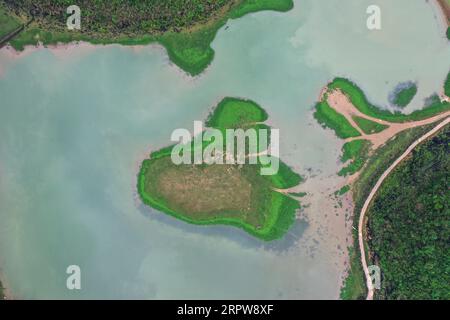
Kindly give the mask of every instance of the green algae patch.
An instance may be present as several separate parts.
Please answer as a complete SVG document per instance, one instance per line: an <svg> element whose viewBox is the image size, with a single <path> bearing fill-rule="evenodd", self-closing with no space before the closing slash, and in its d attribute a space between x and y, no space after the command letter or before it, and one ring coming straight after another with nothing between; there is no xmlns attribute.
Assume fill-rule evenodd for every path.
<svg viewBox="0 0 450 320"><path fill-rule="evenodd" d="M292 0L247 0L242 2L235 10L231 12L230 17L234 19L239 18L247 14L257 12L263 10L270 10L284 12L288 11L292 9L294 5Z"/></svg>
<svg viewBox="0 0 450 320"><path fill-rule="evenodd" d="M316 104L316 110L314 114L314 118L324 127L332 129L339 138L344 139L352 137L357 137L361 135L349 122L344 116L333 109L329 105L326 98Z"/></svg>
<svg viewBox="0 0 450 320"><path fill-rule="evenodd" d="M388 126L369 120L368 119L356 116L353 116L352 118L358 126L365 134L369 134L378 133L388 128Z"/></svg>
<svg viewBox="0 0 450 320"><path fill-rule="evenodd" d="M367 159L369 151L371 144L368 140L355 140L345 143L342 149L343 153L341 157L341 161L345 163L345 162L350 161L350 163L339 172L338 175L345 176L353 174L360 170L363 166Z"/></svg>
<svg viewBox="0 0 450 320"><path fill-rule="evenodd" d="M349 80L344 78L335 78L328 86L328 90L334 90L336 89L342 91L349 99L354 106L361 112L368 116L391 122L402 122L422 120L446 111L450 110L450 103L445 101L440 101L424 108L413 112L409 114L404 114L400 112L392 112L388 110L382 109L370 103L364 93L356 84Z"/></svg>
<svg viewBox="0 0 450 320"><path fill-rule="evenodd" d="M175 164L170 157L174 146L170 146L151 153L150 158L143 161L138 177L138 193L145 204L185 222L198 225L225 225L239 228L260 239L268 241L280 238L286 233L295 221L296 213L300 206L299 202L280 190L296 186L303 181L301 177L280 160L278 172L272 175L261 175L261 170L264 166L262 162L239 164ZM206 121L207 126L221 131L229 128L240 129L259 128L268 117L266 112L253 101L225 97L218 105ZM200 146L191 141L192 153ZM202 148L210 144L201 143Z"/></svg>
<svg viewBox="0 0 450 320"><path fill-rule="evenodd" d="M350 192L350 186L348 185L343 186L342 188L335 192L335 195L338 196L342 196L348 192L349 190Z"/></svg>
<svg viewBox="0 0 450 320"><path fill-rule="evenodd" d="M290 192L289 195L296 197L304 197L308 194L305 192Z"/></svg>
<svg viewBox="0 0 450 320"><path fill-rule="evenodd" d="M414 83L409 83L405 84L400 84L400 87L396 90L395 91L393 97L393 104L398 107L403 108L407 106L412 100L417 93L417 85Z"/></svg>
<svg viewBox="0 0 450 320"><path fill-rule="evenodd" d="M450 72L449 72L446 79L444 86L444 91L446 96L450 97Z"/></svg>

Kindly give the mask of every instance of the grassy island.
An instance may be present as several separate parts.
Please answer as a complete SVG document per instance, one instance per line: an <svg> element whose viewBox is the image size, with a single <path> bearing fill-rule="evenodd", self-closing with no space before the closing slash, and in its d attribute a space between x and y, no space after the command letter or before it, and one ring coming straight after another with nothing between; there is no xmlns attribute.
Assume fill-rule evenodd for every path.
<svg viewBox="0 0 450 320"><path fill-rule="evenodd" d="M416 84L411 82L412 83L403 83L398 86L394 92L392 101L395 106L402 108L406 107L412 100L417 93L417 86Z"/></svg>
<svg viewBox="0 0 450 320"><path fill-rule="evenodd" d="M101 0L95 1L81 0L76 3L81 8L81 31L69 31L66 26L66 21L69 16L66 12L67 7L74 3L63 0L0 0L0 10L11 17L21 19L23 23L33 18L34 20L21 34L11 41L11 45L19 51L26 45L42 42L44 45L77 41L85 41L97 44L119 43L126 45L147 44L157 42L161 44L166 48L171 61L190 74L196 75L202 72L213 60L214 52L210 45L219 29L230 19L239 18L249 13L265 10L287 11L293 8L293 0L219 0L215 1L207 0L156 0L134 1L119 0L115 1Z"/></svg>
<svg viewBox="0 0 450 320"><path fill-rule="evenodd" d="M240 228L252 235L266 241L274 240L283 236L294 222L296 213L300 206L299 202L279 190L297 186L301 181L301 177L290 169L287 165L281 162L278 172L274 175L261 175L260 170L263 164L259 162L255 164L183 164L175 165L170 157L174 146L170 146L152 153L149 159L143 161L138 178L138 191L144 203L156 209L186 222L199 225L227 225ZM206 121L208 127L220 130L235 129L264 128L270 130L263 122L267 120L267 114L262 108L252 101L230 98L225 98L215 109ZM198 147L191 141L192 151Z"/></svg>

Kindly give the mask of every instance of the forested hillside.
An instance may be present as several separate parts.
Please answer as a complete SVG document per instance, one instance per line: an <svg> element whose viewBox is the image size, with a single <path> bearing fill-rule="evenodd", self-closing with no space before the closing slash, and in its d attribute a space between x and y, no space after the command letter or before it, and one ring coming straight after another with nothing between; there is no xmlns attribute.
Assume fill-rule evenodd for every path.
<svg viewBox="0 0 450 320"><path fill-rule="evenodd" d="M386 180L375 198L368 215L369 219L368 225L369 245L373 263L380 266L382 273L382 288L377 293L377 299L450 299L450 253L449 249L450 235L450 129L448 125L443 132L416 148L410 157L401 164Z"/></svg>
<svg viewBox="0 0 450 320"><path fill-rule="evenodd" d="M98 1L86 0L80 0L75 3L82 9L83 28L93 32L106 32L114 34L127 32L136 33L163 32L169 30L177 30L194 25L196 23L203 22L210 18L226 5L240 1L232 0L143 0L139 1L133 0L102 0ZM33 15L37 20L46 25L50 25L57 30L65 27L67 16L66 9L75 2L68 0L5 0L6 6L20 15Z"/></svg>

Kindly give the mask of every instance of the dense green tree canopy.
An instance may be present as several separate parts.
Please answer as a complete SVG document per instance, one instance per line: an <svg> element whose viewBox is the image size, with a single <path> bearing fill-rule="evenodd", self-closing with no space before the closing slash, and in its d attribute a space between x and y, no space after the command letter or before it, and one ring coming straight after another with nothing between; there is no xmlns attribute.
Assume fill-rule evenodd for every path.
<svg viewBox="0 0 450 320"><path fill-rule="evenodd" d="M227 5L239 2L234 0L94 0L80 0L76 1L82 12L83 27L89 31L97 32L120 33L128 32L137 33L154 33L181 29L205 21L218 12ZM8 6L20 14L32 14L46 24L54 24L54 28L64 27L67 17L66 8L75 3L70 0L4 0Z"/></svg>
<svg viewBox="0 0 450 320"><path fill-rule="evenodd" d="M377 195L369 212L369 246L375 261L381 268L383 277L382 287L377 297L387 299L450 299L450 257L449 253L450 229L450 191L449 187L450 177L450 129L448 125L445 131L414 150L412 156L399 166L386 180Z"/></svg>

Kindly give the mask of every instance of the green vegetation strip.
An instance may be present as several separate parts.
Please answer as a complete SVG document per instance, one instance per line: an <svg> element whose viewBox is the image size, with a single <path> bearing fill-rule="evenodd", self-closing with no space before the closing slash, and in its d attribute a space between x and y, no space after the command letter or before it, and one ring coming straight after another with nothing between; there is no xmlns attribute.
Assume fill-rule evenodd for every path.
<svg viewBox="0 0 450 320"><path fill-rule="evenodd" d="M401 122L422 120L430 117L442 112L450 110L450 103L440 101L424 108L413 112L409 114L405 114L398 112L393 113L388 110L384 110L370 103L361 89L355 84L349 80L344 78L335 78L328 86L329 90L339 89L346 95L354 106L361 112L369 116L391 122Z"/></svg>
<svg viewBox="0 0 450 320"><path fill-rule="evenodd" d="M290 192L292 193L288 193L291 195L297 197L304 197L308 194L305 192Z"/></svg>
<svg viewBox="0 0 450 320"><path fill-rule="evenodd" d="M348 185L346 185L344 186L335 193L337 196L341 196L345 194L349 191L350 191L350 186Z"/></svg>
<svg viewBox="0 0 450 320"><path fill-rule="evenodd" d="M376 299L450 299L450 260L448 254L448 242L450 238L450 191L449 187L450 175L450 126L443 132L419 146L412 152L412 156L400 164L386 179L376 195L368 213L368 223L369 245L376 262L380 267L383 275L382 288L376 292Z"/></svg>
<svg viewBox="0 0 450 320"><path fill-rule="evenodd" d="M264 176L260 175L261 164L228 165L222 164L175 165L170 158L173 145L152 153L150 158L143 162L138 178L138 191L144 203L156 209L188 223L200 225L212 225L216 224L234 226L242 229L254 236L267 241L277 239L283 236L294 222L296 211L300 206L299 202L289 196L273 190L284 189L296 186L301 182L302 178L281 161L278 173L270 176ZM233 128L258 128L259 123L268 119L265 111L255 103L251 101L231 98L225 98L217 107L207 120L207 124L214 125L216 129ZM191 142L192 151L199 147Z"/></svg>
<svg viewBox="0 0 450 320"><path fill-rule="evenodd" d="M449 72L446 79L444 86L444 91L446 96L449 97L450 97L450 72Z"/></svg>
<svg viewBox="0 0 450 320"><path fill-rule="evenodd" d="M364 133L369 134L377 133L382 131L389 127L387 126L361 117L355 116L352 117L352 118L358 126Z"/></svg>
<svg viewBox="0 0 450 320"><path fill-rule="evenodd" d="M195 0L189 1L181 0L113 1L101 0L95 1L81 0L76 3L82 9L82 31L69 31L66 27L66 8L71 4L65 0L19 0L17 1L5 1L9 12L17 11L26 17L33 10L36 22L17 37L11 41L11 45L18 50L22 50L25 45L34 45L41 41L44 45L77 41L84 41L96 44L104 44L117 43L125 45L140 45L158 42L166 48L171 61L187 72L192 75L198 75L210 64L214 57L214 51L210 45L214 39L218 30L225 25L228 20L239 18L249 13L265 10L287 11L293 8L293 0L220 0L216 1L204 0Z"/></svg>
<svg viewBox="0 0 450 320"><path fill-rule="evenodd" d="M344 300L359 300L364 299L366 288L365 277L361 266L360 265L359 255L355 251L353 247L349 247L350 266L346 280L345 278L344 284L341 290L340 298Z"/></svg>
<svg viewBox="0 0 450 320"><path fill-rule="evenodd" d="M368 157L368 155L371 144L368 140L355 140L345 143L342 149L343 153L341 159L342 162L352 161L344 168L337 174L341 176L345 176L353 174L360 170L363 166Z"/></svg>
<svg viewBox="0 0 450 320"><path fill-rule="evenodd" d="M333 109L329 105L325 98L320 102L316 104L316 110L314 114L314 118L324 127L332 129L339 138L343 139L360 136L360 134L347 120L344 116Z"/></svg>

